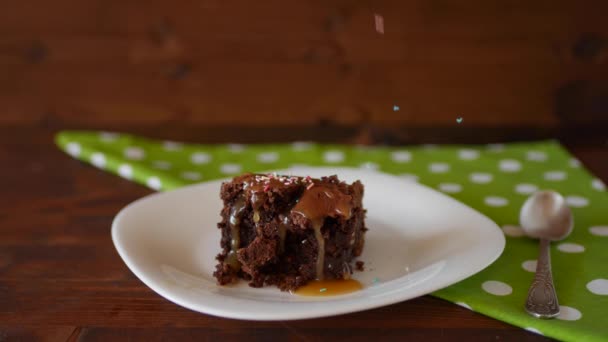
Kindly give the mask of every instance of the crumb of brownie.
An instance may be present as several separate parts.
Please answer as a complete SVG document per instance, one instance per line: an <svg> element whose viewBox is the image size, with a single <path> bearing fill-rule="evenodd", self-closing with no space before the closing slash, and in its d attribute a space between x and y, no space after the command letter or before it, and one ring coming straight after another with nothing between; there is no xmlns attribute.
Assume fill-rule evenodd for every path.
<svg viewBox="0 0 608 342"><path fill-rule="evenodd" d="M355 265L355 269L358 271L364 271L364 264L366 264L362 261L356 261Z"/></svg>

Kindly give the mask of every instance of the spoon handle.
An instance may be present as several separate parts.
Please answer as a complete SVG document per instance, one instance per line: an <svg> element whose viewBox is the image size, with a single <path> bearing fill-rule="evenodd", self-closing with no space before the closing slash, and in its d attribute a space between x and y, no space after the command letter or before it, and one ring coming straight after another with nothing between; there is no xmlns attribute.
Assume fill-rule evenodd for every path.
<svg viewBox="0 0 608 342"><path fill-rule="evenodd" d="M546 239L541 239L539 255L537 263L535 276L530 288L525 306L526 311L533 316L540 318L553 318L560 314L559 305L552 278L550 256L550 241Z"/></svg>

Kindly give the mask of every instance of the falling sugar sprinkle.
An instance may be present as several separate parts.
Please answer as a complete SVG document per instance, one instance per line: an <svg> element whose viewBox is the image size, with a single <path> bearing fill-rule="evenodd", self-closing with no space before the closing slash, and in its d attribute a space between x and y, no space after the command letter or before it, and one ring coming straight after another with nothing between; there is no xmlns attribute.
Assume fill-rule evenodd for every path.
<svg viewBox="0 0 608 342"><path fill-rule="evenodd" d="M399 111L400 108L398 107L400 106L394 105L393 107L393 111Z"/></svg>
<svg viewBox="0 0 608 342"><path fill-rule="evenodd" d="M462 117L458 117L456 120L457 123L461 123L463 120L463 118Z"/></svg>
<svg viewBox="0 0 608 342"><path fill-rule="evenodd" d="M375 24L375 28L378 33L383 34L384 34L384 21L382 16L378 14L374 14Z"/></svg>
<svg viewBox="0 0 608 342"><path fill-rule="evenodd" d="M322 288L318 291L323 292L327 291L327 289L326 288Z"/></svg>

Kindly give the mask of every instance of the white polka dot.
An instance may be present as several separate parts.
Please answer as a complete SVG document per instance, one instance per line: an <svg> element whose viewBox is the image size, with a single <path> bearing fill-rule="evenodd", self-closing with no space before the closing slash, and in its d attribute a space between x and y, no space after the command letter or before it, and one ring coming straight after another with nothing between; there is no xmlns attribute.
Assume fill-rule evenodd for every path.
<svg viewBox="0 0 608 342"><path fill-rule="evenodd" d="M233 153L240 153L244 151L245 149L245 145L241 144L236 144L232 143L227 145L229 151Z"/></svg>
<svg viewBox="0 0 608 342"><path fill-rule="evenodd" d="M157 160L152 163L153 167L158 168L156 169L166 170L171 169L172 165L170 162L162 160Z"/></svg>
<svg viewBox="0 0 608 342"><path fill-rule="evenodd" d="M508 205L509 201L506 198L498 196L488 196L484 198L484 203L489 206L496 207L502 207Z"/></svg>
<svg viewBox="0 0 608 342"><path fill-rule="evenodd" d="M520 183L522 184L517 184L515 188L515 192L521 194L526 195L531 194L537 191L538 189L539 188L535 185L526 183Z"/></svg>
<svg viewBox="0 0 608 342"><path fill-rule="evenodd" d="M479 156L479 151L471 149L460 149L458 153L460 159L463 160L473 160L478 158Z"/></svg>
<svg viewBox="0 0 608 342"><path fill-rule="evenodd" d="M292 143L292 149L296 151L302 151L310 149L312 146L312 142L298 141Z"/></svg>
<svg viewBox="0 0 608 342"><path fill-rule="evenodd" d="M608 236L608 226L593 226L589 228L590 233L597 236Z"/></svg>
<svg viewBox="0 0 608 342"><path fill-rule="evenodd" d="M606 188L605 184L599 179L593 179L591 184L593 189L600 191L604 191Z"/></svg>
<svg viewBox="0 0 608 342"><path fill-rule="evenodd" d="M530 327L526 327L525 330L526 330L533 333L541 335L543 335L542 332L535 328Z"/></svg>
<svg viewBox="0 0 608 342"><path fill-rule="evenodd" d="M420 177L414 174L406 173L402 173L404 174L400 174L399 177L405 180L413 182L418 182Z"/></svg>
<svg viewBox="0 0 608 342"><path fill-rule="evenodd" d="M608 279L597 279L590 281L586 286L589 291L594 294L599 295L608 295Z"/></svg>
<svg viewBox="0 0 608 342"><path fill-rule="evenodd" d="M567 176L566 172L562 171L549 171L544 173L544 179L548 181L561 181L566 179L568 177Z"/></svg>
<svg viewBox="0 0 608 342"><path fill-rule="evenodd" d="M573 168L579 168L581 166L581 162L577 159L576 158L572 158L571 160L570 158L569 165Z"/></svg>
<svg viewBox="0 0 608 342"><path fill-rule="evenodd" d="M120 176L126 179L132 179L133 173L132 167L128 164L121 164L118 169L118 172Z"/></svg>
<svg viewBox="0 0 608 342"><path fill-rule="evenodd" d="M405 163L410 162L412 157L411 152L403 150L398 150L400 151L393 151L391 154L391 158L394 162L399 163Z"/></svg>
<svg viewBox="0 0 608 342"><path fill-rule="evenodd" d="M163 144L163 148L167 151L177 151L182 149L183 145L182 143L171 141L164 141Z"/></svg>
<svg viewBox="0 0 608 342"><path fill-rule="evenodd" d="M456 304L467 309L472 310L472 308L467 304L463 302L455 302L455 304Z"/></svg>
<svg viewBox="0 0 608 342"><path fill-rule="evenodd" d="M513 225L503 225L502 229L505 235L512 237L520 237L525 235L525 234L521 227Z"/></svg>
<svg viewBox="0 0 608 342"><path fill-rule="evenodd" d="M585 247L579 244L573 243L560 243L557 247L557 249L563 252L568 253L581 253L585 251Z"/></svg>
<svg viewBox="0 0 608 342"><path fill-rule="evenodd" d="M530 161L534 161L543 162L547 160L547 156L545 152L539 151L528 151L526 155L526 159Z"/></svg>
<svg viewBox="0 0 608 342"><path fill-rule="evenodd" d="M220 167L220 171L225 174L233 174L240 173L241 171L241 165L237 164L227 163L226 164L222 164Z"/></svg>
<svg viewBox="0 0 608 342"><path fill-rule="evenodd" d="M491 152L499 152L503 151L505 147L504 144L496 143L494 144L488 144L487 146L487 150Z"/></svg>
<svg viewBox="0 0 608 342"><path fill-rule="evenodd" d="M74 157L78 157L79 156L81 151L81 145L75 142L71 142L66 145L66 151L71 155Z"/></svg>
<svg viewBox="0 0 608 342"><path fill-rule="evenodd" d="M504 159L499 162L499 169L504 172L512 173L513 172L517 172L521 170L522 166L520 162L516 160L512 159Z"/></svg>
<svg viewBox="0 0 608 342"><path fill-rule="evenodd" d="M560 320L564 320L571 321L579 320L582 316L582 313L578 310L572 307L560 305L560 313L556 318Z"/></svg>
<svg viewBox="0 0 608 342"><path fill-rule="evenodd" d="M162 184L159 178L154 176L149 178L148 178L146 183L148 187L158 191L159 190L162 188Z"/></svg>
<svg viewBox="0 0 608 342"><path fill-rule="evenodd" d="M272 163L277 162L279 158L279 154L276 152L265 152L258 154L257 158L258 162L263 163Z"/></svg>
<svg viewBox="0 0 608 342"><path fill-rule="evenodd" d="M345 157L343 152L335 150L331 150L324 153L324 158L325 162L330 163L339 163L344 161Z"/></svg>
<svg viewBox="0 0 608 342"><path fill-rule="evenodd" d="M460 184L454 183L442 183L438 185L438 187L442 192L451 193L457 193L462 191L462 187Z"/></svg>
<svg viewBox="0 0 608 342"><path fill-rule="evenodd" d="M537 262L537 260L527 260L522 263L522 268L527 271L530 272L536 272Z"/></svg>
<svg viewBox="0 0 608 342"><path fill-rule="evenodd" d="M369 170L379 170L380 166L377 163L371 162L368 161L368 162L361 163L359 167L362 169Z"/></svg>
<svg viewBox="0 0 608 342"><path fill-rule="evenodd" d="M565 199L566 203L571 207L578 208L585 207L589 204L589 200L587 198L579 196L572 195L570 196L566 196Z"/></svg>
<svg viewBox="0 0 608 342"><path fill-rule="evenodd" d="M139 147L131 146L132 147L127 147L124 151L124 155L127 159L134 160L140 160L144 159L145 155L145 153L143 149Z"/></svg>
<svg viewBox="0 0 608 342"><path fill-rule="evenodd" d="M482 286L483 290L491 294L499 296L504 296L508 295L512 293L512 287L507 284L503 282L491 280L492 281L487 281L482 284Z"/></svg>
<svg viewBox="0 0 608 342"><path fill-rule="evenodd" d="M433 173L445 173L449 171L451 169L450 168L449 164L441 162L437 162L429 164L429 171Z"/></svg>
<svg viewBox="0 0 608 342"><path fill-rule="evenodd" d="M474 183L482 184L486 184L492 181L493 180L493 176L491 174L479 172L475 172L477 173L471 173L470 176L470 181Z"/></svg>
<svg viewBox="0 0 608 342"><path fill-rule="evenodd" d="M202 164L206 164L210 162L211 161L211 157L209 154L202 152L196 152L192 154L190 159L193 164L198 164L196 165Z"/></svg>
<svg viewBox="0 0 608 342"><path fill-rule="evenodd" d="M95 166L99 168L101 168L105 167L106 162L105 155L102 153L98 152L91 154L91 163Z"/></svg>
<svg viewBox="0 0 608 342"><path fill-rule="evenodd" d="M112 132L100 132L99 135L100 140L104 142L112 142L116 140L119 136L119 134Z"/></svg>
<svg viewBox="0 0 608 342"><path fill-rule="evenodd" d="M202 178L202 176L199 172L193 171L186 171L181 173L181 177L188 180L194 181L198 180Z"/></svg>

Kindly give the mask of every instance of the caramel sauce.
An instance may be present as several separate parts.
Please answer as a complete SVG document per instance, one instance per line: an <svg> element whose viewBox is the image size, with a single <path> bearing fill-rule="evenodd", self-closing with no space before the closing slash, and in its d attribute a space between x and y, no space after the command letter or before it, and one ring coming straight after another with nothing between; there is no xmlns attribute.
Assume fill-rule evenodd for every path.
<svg viewBox="0 0 608 342"><path fill-rule="evenodd" d="M316 265L316 276L318 280L322 280L324 273L325 241L321 231L326 217L333 217L342 216L349 220L352 209L352 197L344 194L339 191L335 185L323 184L314 184L312 187L307 189L302 195L299 201L292 210L293 213L302 215L310 220L315 234L318 250Z"/></svg>
<svg viewBox="0 0 608 342"><path fill-rule="evenodd" d="M303 215L313 222L313 225L322 225L325 218L329 216L332 217L343 216L347 219L350 219L352 208L352 196L341 193L335 185L327 184L315 184L312 188L305 190L298 202L291 211Z"/></svg>
<svg viewBox="0 0 608 342"><path fill-rule="evenodd" d="M241 217L245 207L245 202L244 198L240 197L235 203L232 208L230 213L230 217L229 221L231 230L231 249L226 258L226 263L235 270L240 270L240 262L238 261L236 252L240 246L240 223Z"/></svg>
<svg viewBox="0 0 608 342"><path fill-rule="evenodd" d="M363 288L362 284L356 280L352 279L335 279L331 280L315 280L297 289L294 294L302 296L312 296L319 297L332 296L350 293L360 290Z"/></svg>
<svg viewBox="0 0 608 342"><path fill-rule="evenodd" d="M254 210L259 210L263 204L266 196L266 193L269 189L273 189L285 186L282 182L275 178L269 179L263 182L257 182L254 178L250 178L248 182L245 182L244 190L248 192L251 199L251 205Z"/></svg>
<svg viewBox="0 0 608 342"><path fill-rule="evenodd" d="M324 271L325 241L321 231L322 223L313 222L313 226L316 242L317 240L318 250L316 264L316 278L319 280L323 280L324 276Z"/></svg>

